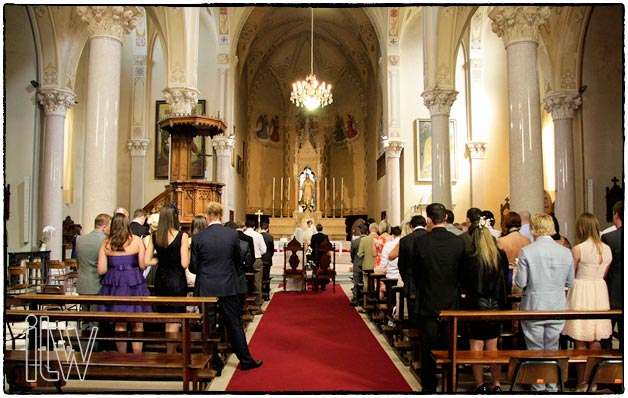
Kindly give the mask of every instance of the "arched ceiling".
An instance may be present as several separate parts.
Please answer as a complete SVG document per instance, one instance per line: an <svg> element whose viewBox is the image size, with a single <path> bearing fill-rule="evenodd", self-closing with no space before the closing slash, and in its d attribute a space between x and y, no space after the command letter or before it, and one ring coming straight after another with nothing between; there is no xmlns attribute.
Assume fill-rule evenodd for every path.
<svg viewBox="0 0 628 398"><path fill-rule="evenodd" d="M268 7L255 7L241 30L237 50L240 68L240 78L245 77L249 85L253 86L258 78L266 73L271 73L279 86L284 87L288 98L290 84L297 79L303 79L310 71L310 50L311 16L310 8ZM363 8L314 8L314 71L319 81L325 81L334 85L341 79L349 76L364 92L370 84L375 84L378 69L379 47L377 36L372 24Z"/></svg>

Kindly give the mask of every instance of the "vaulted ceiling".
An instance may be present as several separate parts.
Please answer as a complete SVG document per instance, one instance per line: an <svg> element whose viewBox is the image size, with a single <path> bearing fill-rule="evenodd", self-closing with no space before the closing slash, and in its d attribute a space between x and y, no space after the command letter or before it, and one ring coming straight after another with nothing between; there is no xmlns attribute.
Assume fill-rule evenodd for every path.
<svg viewBox="0 0 628 398"><path fill-rule="evenodd" d="M270 73L285 95L284 99L288 99L292 82L298 79L303 79L310 71L311 13L310 8L255 7L241 31L237 51L241 66L240 75L252 88L261 76ZM348 79L357 90L356 94L365 96L369 85L375 84L378 73L379 46L376 31L362 8L314 8L314 71L319 81L325 81L337 85L341 80Z"/></svg>

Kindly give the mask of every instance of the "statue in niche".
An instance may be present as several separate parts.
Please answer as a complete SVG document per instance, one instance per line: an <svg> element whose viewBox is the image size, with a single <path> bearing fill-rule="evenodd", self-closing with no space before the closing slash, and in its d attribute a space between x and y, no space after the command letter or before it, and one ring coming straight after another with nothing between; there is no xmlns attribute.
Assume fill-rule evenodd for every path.
<svg viewBox="0 0 628 398"><path fill-rule="evenodd" d="M303 211L308 210L312 212L316 210L315 193L315 183L314 176L310 168L308 166L301 174L299 179L300 181L300 205Z"/></svg>

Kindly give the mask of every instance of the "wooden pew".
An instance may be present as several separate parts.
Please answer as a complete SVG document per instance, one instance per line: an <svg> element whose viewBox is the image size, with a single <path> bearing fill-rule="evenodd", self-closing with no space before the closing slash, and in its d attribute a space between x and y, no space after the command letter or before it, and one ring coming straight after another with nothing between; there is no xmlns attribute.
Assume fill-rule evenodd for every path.
<svg viewBox="0 0 628 398"><path fill-rule="evenodd" d="M543 355L552 356L561 355L570 357L570 362L586 362L586 356L600 354L604 355L604 351L610 351L610 355L622 355L621 351L615 350L567 350L545 351L515 350L504 350L492 352L484 351L476 353L457 350L457 339L460 321L514 320L543 320L552 319L556 320L579 319L607 319L621 317L623 313L622 310L588 311L573 311L569 310L557 311L508 310L492 311L470 311L448 310L439 312L440 317L449 320L449 345L447 351L435 351L431 352L437 363L441 365L446 372L443 376L443 392L456 392L457 365L479 363L485 364L498 363L508 363L509 356L534 356Z"/></svg>
<svg viewBox="0 0 628 398"><path fill-rule="evenodd" d="M189 391L190 381L198 381L198 372L209 366L211 357L209 354L191 354L190 322L198 322L201 318L201 314L185 313L142 313L108 312L62 311L12 310L5 310L5 322L27 321L31 316L39 321L45 316L50 322L61 321L69 321L73 322L84 321L133 322L182 323L181 343L183 350L183 354L171 354L100 352L92 352L89 362L83 363L80 355L76 356L77 362L80 366L88 367L88 375L97 376L113 376L117 379L122 377L130 377L142 380L153 377L158 373L175 375L177 370L181 370L184 391ZM30 348L25 351L17 350L5 350L5 371L9 371L19 362L25 362L27 353L33 360L35 353ZM62 359L62 365L69 367L70 363ZM194 390L198 390L198 382L193 385ZM56 358L56 354L50 352L51 358Z"/></svg>

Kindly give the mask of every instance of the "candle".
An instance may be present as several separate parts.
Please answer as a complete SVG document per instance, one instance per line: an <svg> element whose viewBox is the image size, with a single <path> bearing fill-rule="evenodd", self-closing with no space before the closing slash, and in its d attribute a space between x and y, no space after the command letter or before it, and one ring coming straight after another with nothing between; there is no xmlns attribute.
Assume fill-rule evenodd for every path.
<svg viewBox="0 0 628 398"><path fill-rule="evenodd" d="M280 201L281 203L283 208L283 177L281 177L280 188Z"/></svg>
<svg viewBox="0 0 628 398"><path fill-rule="evenodd" d="M344 189L344 177L341 177L341 197L340 195L341 216L342 218L342 212L344 205L343 201Z"/></svg>
<svg viewBox="0 0 628 398"><path fill-rule="evenodd" d="M276 183L276 179L274 176L273 178L272 195L273 206L274 208L275 194Z"/></svg>
<svg viewBox="0 0 628 398"><path fill-rule="evenodd" d="M326 213L327 207L326 208L327 201L327 177L325 177L324 184L324 209Z"/></svg>
<svg viewBox="0 0 628 398"><path fill-rule="evenodd" d="M336 205L335 204L335 177L333 177L332 182L332 210L335 214Z"/></svg>
<svg viewBox="0 0 628 398"><path fill-rule="evenodd" d="M291 180L289 176L288 179L287 186L288 184L287 191L287 202L291 201L290 200L290 189L291 183L290 185Z"/></svg>

